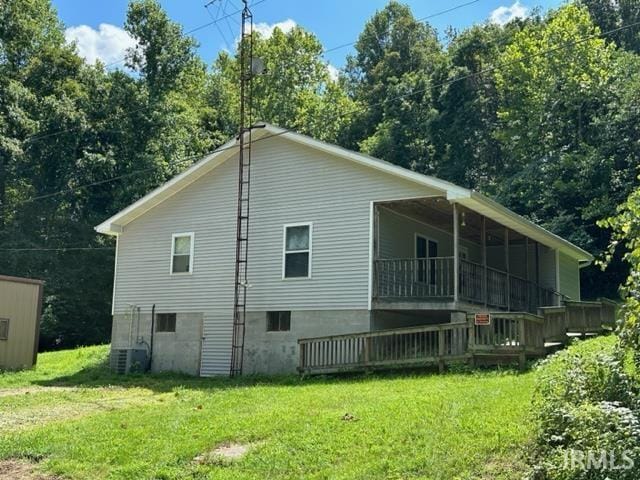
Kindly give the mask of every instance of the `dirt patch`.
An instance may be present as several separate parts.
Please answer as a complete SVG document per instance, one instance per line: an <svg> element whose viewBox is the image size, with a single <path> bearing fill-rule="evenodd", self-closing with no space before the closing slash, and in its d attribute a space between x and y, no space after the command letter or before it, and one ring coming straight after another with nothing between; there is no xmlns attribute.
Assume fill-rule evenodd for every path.
<svg viewBox="0 0 640 480"><path fill-rule="evenodd" d="M64 397L59 398L56 403L39 404L36 398L36 394L55 392L49 389L39 390L23 392L24 395L33 396L33 403L25 403L18 407L14 407L7 410L0 408L0 434L34 426L41 426L49 422L76 419L96 413L113 411L147 404L159 400L159 396L155 395L150 391L127 392L122 389L112 389L90 390L91 397L83 396L83 391L79 389L65 391ZM94 394L101 396L96 398Z"/></svg>
<svg viewBox="0 0 640 480"><path fill-rule="evenodd" d="M0 460L0 479L25 480L58 480L60 477L50 475L38 472L34 464L23 460L10 459L8 460Z"/></svg>
<svg viewBox="0 0 640 480"><path fill-rule="evenodd" d="M206 452L194 458L194 461L199 464L227 464L240 459L248 452L253 445L251 444L229 443L225 443L208 452Z"/></svg>

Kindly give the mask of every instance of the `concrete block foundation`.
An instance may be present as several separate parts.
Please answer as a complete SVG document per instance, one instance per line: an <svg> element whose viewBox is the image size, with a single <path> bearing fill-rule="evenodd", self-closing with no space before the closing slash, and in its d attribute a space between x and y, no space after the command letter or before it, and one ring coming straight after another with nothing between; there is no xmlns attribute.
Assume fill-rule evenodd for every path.
<svg viewBox="0 0 640 480"><path fill-rule="evenodd" d="M153 341L153 350L151 368L152 372L172 371L194 375L199 375L200 367L203 317L203 313L176 313L176 332L154 332ZM113 316L112 331L112 349L135 347L149 349L151 345L151 314L134 315L117 314Z"/></svg>
<svg viewBox="0 0 640 480"><path fill-rule="evenodd" d="M369 331L370 327L370 312L366 310L340 310L328 311L291 311L290 331L267 332L267 312L247 312L246 323L244 359L243 369L245 374L270 374L293 373L297 372L299 357L298 339L303 338L354 333Z"/></svg>

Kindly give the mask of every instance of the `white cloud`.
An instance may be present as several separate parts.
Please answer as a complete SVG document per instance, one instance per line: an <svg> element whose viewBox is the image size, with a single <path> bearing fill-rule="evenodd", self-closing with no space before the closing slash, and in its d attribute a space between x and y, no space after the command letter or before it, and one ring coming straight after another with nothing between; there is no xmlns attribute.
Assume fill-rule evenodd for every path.
<svg viewBox="0 0 640 480"><path fill-rule="evenodd" d="M81 25L67 28L65 31L65 38L68 43L76 42L78 52L81 57L85 58L87 62L93 64L100 60L107 65L111 63L118 62L124 58L127 48L135 47L136 43L134 39L123 29L111 24L101 23L97 30L87 25Z"/></svg>
<svg viewBox="0 0 640 480"><path fill-rule="evenodd" d="M328 63L327 66L328 71L330 79L333 81L337 81L339 77L339 70L334 66L330 63Z"/></svg>
<svg viewBox="0 0 640 480"><path fill-rule="evenodd" d="M268 38L272 35L275 28L277 27L285 33L287 33L296 27L297 23L291 19L287 19L283 21L270 24L263 22L254 24L253 28L264 38Z"/></svg>
<svg viewBox="0 0 640 480"><path fill-rule="evenodd" d="M529 9L524 5L519 2L521 1L517 1L509 7L505 6L501 6L492 11L490 15L490 22L495 23L499 25L504 25L509 22L517 18L526 18Z"/></svg>

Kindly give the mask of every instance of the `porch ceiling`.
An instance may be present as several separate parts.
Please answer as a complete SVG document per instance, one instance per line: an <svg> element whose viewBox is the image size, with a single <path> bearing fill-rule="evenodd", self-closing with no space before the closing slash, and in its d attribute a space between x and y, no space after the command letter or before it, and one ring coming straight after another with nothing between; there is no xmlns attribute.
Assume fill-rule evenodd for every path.
<svg viewBox="0 0 640 480"><path fill-rule="evenodd" d="M416 221L421 222L453 234L453 204L444 197L429 197L386 202L382 202L381 205ZM466 207L459 205L460 223L460 237L481 245L482 215ZM504 245L505 231L505 226L486 218L487 246L495 246ZM526 237L517 231L509 229L509 241L510 245L524 244Z"/></svg>

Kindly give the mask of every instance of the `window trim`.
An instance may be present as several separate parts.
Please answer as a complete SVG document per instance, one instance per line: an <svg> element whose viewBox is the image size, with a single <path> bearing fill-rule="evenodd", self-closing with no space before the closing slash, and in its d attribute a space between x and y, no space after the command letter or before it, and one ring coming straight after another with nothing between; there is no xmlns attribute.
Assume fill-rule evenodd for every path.
<svg viewBox="0 0 640 480"><path fill-rule="evenodd" d="M413 258L417 258L417 252L418 238L426 239L427 243L427 256L428 254L428 242L430 241L436 244L438 251L438 257L424 257L427 258L438 258L440 255L440 246L438 241L432 237L423 234L418 232L414 232L414 239Z"/></svg>
<svg viewBox="0 0 640 480"><path fill-rule="evenodd" d="M312 277L312 263L313 241L313 222L299 222L297 223L284 224L283 229L282 258L282 280L291 281L311 279ZM287 251L286 246L286 239L287 229L291 227L299 227L302 226L307 226L309 229L309 245L307 250L295 250ZM286 277L286 255L289 253L308 253L308 272L307 276L293 277Z"/></svg>
<svg viewBox="0 0 640 480"><path fill-rule="evenodd" d="M194 261L195 255L194 257L195 232L184 232L182 233L176 233L172 234L171 243L171 250L169 272L170 276L179 276L190 275L193 273ZM182 237L190 237L190 251L189 272L173 272L173 265L175 253L175 239Z"/></svg>
<svg viewBox="0 0 640 480"><path fill-rule="evenodd" d="M0 341L7 341L9 340L10 326L11 323L9 318L2 317L0 320L2 322L6 322L6 336L2 337L0 337Z"/></svg>

